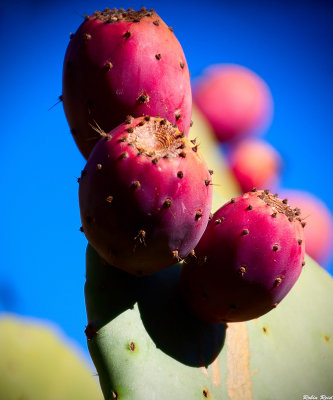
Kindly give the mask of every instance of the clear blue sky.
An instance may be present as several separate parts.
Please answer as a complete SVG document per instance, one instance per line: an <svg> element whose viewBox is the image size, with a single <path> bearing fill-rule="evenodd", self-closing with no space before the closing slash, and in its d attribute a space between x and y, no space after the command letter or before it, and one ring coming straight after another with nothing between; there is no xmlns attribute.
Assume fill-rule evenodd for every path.
<svg viewBox="0 0 333 400"><path fill-rule="evenodd" d="M0 246L0 309L52 320L61 326L66 333L86 348L84 330L86 321L83 294L86 238L79 231L80 223L76 179L85 163L70 135L61 104L48 111L61 94L62 64L70 33L75 31L81 22L83 14L107 7L153 7L175 32L183 47L193 78L198 77L205 67L213 63L230 62L245 65L259 74L270 86L275 104L275 113L273 123L266 137L281 153L285 161L282 183L285 188L305 189L319 195L333 211L332 181L333 73L332 40L333 36L333 3L321 1L229 1L181 2L177 1L142 3L136 2L70 1L28 1L14 2L1 1L0 6L1 87L0 107L1 115L0 177L1 187L0 205L1 215ZM333 273L333 263L328 269Z"/></svg>

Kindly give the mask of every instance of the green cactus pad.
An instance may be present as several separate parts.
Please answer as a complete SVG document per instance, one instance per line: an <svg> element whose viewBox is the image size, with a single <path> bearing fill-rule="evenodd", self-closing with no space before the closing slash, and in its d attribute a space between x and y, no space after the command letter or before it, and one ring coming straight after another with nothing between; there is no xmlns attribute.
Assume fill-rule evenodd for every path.
<svg viewBox="0 0 333 400"><path fill-rule="evenodd" d="M99 400L103 397L95 377L85 361L71 345L52 328L43 323L21 318L7 314L3 314L0 319L0 400Z"/></svg>
<svg viewBox="0 0 333 400"><path fill-rule="evenodd" d="M304 395L333 395L333 322L331 317L333 306L333 279L309 257L299 280L292 291L278 307L261 318L247 322L224 325L204 324L188 314L180 299L177 286L179 270L179 264L143 278L133 277L104 263L91 246L87 247L87 280L85 290L88 319L87 333L89 350L98 372L105 399L132 400L164 400L229 399L234 400L302 399Z"/></svg>

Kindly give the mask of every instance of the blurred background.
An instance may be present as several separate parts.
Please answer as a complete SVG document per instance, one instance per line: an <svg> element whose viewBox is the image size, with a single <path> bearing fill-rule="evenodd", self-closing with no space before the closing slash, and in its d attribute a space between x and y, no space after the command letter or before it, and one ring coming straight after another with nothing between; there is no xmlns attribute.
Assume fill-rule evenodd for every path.
<svg viewBox="0 0 333 400"><path fill-rule="evenodd" d="M333 68L332 46L333 36L333 3L328 1L217 1L207 0L203 2L154 1L144 4L137 1L110 2L104 1L1 1L0 6L1 87L0 107L1 113L1 143L0 150L1 190L0 203L1 215L0 246L0 310L48 320L56 324L86 352L84 294L86 239L80 231L77 178L86 163L75 146L66 121L61 103L56 104L62 91L62 63L71 32L75 32L86 14L109 7L138 9L142 6L153 7L168 25L172 26L184 50L194 83L208 65L219 63L240 64L255 72L266 82L271 91L274 103L273 121L262 137L280 153L283 166L280 179L280 188L305 190L320 198L332 212L333 208L332 184ZM333 274L332 260L324 266Z"/></svg>

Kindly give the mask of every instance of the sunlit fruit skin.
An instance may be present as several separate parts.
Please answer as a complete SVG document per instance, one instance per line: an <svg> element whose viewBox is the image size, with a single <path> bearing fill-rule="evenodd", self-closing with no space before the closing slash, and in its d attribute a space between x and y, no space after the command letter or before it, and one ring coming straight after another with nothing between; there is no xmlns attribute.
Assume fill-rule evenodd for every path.
<svg viewBox="0 0 333 400"><path fill-rule="evenodd" d="M262 189L269 188L274 191L277 187L280 179L280 172L282 163L280 155L269 143L263 140L255 138L249 138L240 141L231 146L228 156L228 161L231 169L241 188L242 192L248 192L253 188Z"/></svg>
<svg viewBox="0 0 333 400"><path fill-rule="evenodd" d="M266 83L256 74L252 71L240 65L226 64L210 66L198 80L193 91L193 96L195 103L211 124L219 141L224 142L234 140L254 134L262 133L271 123L273 112L273 103L271 93Z"/></svg>
<svg viewBox="0 0 333 400"><path fill-rule="evenodd" d="M91 127L96 121L104 131L108 132L122 123L127 115L138 117L147 114L166 118L187 135L190 127L192 100L189 71L182 48L173 32L155 12L143 8L139 11L111 10L98 11L86 18L71 39L66 52L63 69L63 106L74 140L86 160L99 138Z"/></svg>
<svg viewBox="0 0 333 400"><path fill-rule="evenodd" d="M79 197L82 229L91 244L105 261L114 266L136 275L145 275L176 263L184 258L193 250L206 228L210 214L212 201L212 184L210 172L196 145L186 137L173 125L163 119L146 116L129 120L104 136L97 144L90 156L80 178Z"/></svg>
<svg viewBox="0 0 333 400"><path fill-rule="evenodd" d="M216 323L245 321L261 316L276 307L281 300L288 294L300 275L304 261L305 246L303 228L298 209L292 209L281 200L266 191L256 191L247 193L228 202L215 213L195 250L195 257L188 257L182 267L180 285L183 297L190 310L202 321Z"/></svg>
<svg viewBox="0 0 333 400"><path fill-rule="evenodd" d="M306 252L319 263L324 266L328 264L332 258L333 254L333 217L331 212L323 201L314 195L308 192L296 190L286 190L282 193L288 200L291 205L299 205L301 212L301 217L306 225L305 230Z"/></svg>

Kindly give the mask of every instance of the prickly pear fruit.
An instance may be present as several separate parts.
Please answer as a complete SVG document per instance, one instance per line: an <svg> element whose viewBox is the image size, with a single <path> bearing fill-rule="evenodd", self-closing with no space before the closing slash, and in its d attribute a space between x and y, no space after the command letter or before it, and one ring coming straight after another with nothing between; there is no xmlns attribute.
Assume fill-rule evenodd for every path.
<svg viewBox="0 0 333 400"><path fill-rule="evenodd" d="M283 195L288 198L288 202L292 205L297 204L301 210L301 216L306 224L306 228L304 232L305 236L306 248L307 254L309 255L324 266L332 259L333 253L332 243L333 235L333 218L332 214L324 202L313 194L304 191L292 190L283 190Z"/></svg>
<svg viewBox="0 0 333 400"><path fill-rule="evenodd" d="M297 280L301 272L304 259L304 233L299 209L292 209L287 203L266 191L250 192L232 200L218 210L210 221L204 234L195 250L196 257L192 257L183 266L181 276L181 286L184 299L194 313L202 320L216 323L228 321L232 322L249 320L261 316L277 306L280 301L285 297Z"/></svg>
<svg viewBox="0 0 333 400"><path fill-rule="evenodd" d="M182 48L173 32L154 11L143 8L139 11L119 9L97 11L85 20L71 39L65 56L63 72L63 93L62 97L65 113L74 138L83 156L87 158L99 138L90 126L95 121L106 131L110 131L120 124L128 114L137 117L147 114L166 118L187 135L190 124L192 102L189 72Z"/></svg>
<svg viewBox="0 0 333 400"><path fill-rule="evenodd" d="M256 74L252 71L240 65L225 64L212 66L206 70L195 86L193 93L195 103L211 124L218 139L222 142L246 136L250 134L262 132L268 127L271 122L273 111L273 103L271 93L266 83Z"/></svg>
<svg viewBox="0 0 333 400"><path fill-rule="evenodd" d="M231 147L228 158L229 160L230 167L240 186L243 192L248 192L254 187L259 189L263 189L266 187L275 188L278 186L281 163L281 158L277 151L267 142L256 138L248 138L237 143Z"/></svg>
<svg viewBox="0 0 333 400"><path fill-rule="evenodd" d="M305 393L333 393L332 369L333 365L333 320L331 316L333 307L333 278L307 256L306 266L291 292L275 311L252 321L227 324L206 324L193 317L181 303L178 290L179 266L164 269L146 277L138 278L104 264L96 252L88 245L85 293L88 321L86 330L89 350L96 368L105 399L138 400L185 400L250 399L261 400L302 399ZM288 370L286 373L286 360L288 360Z"/></svg>
<svg viewBox="0 0 333 400"><path fill-rule="evenodd" d="M135 119L129 119L99 141L91 154L80 179L79 196L82 225L87 238L92 245L108 263L133 274L143 275L173 264L186 256L193 250L206 228L211 208L212 196L212 185L210 173L203 158L197 150L198 146L183 135L176 127L164 119L147 116Z"/></svg>

